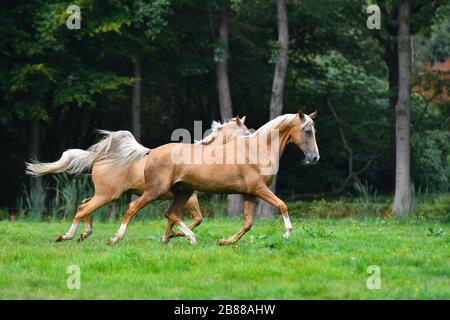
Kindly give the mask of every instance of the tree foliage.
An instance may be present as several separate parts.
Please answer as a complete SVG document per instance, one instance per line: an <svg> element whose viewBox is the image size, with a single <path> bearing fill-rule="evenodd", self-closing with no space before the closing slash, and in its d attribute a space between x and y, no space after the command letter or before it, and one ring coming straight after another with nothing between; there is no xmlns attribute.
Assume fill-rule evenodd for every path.
<svg viewBox="0 0 450 320"><path fill-rule="evenodd" d="M224 52L214 40L219 21L220 1L166 0L80 0L75 3L81 7L81 30L71 30L66 27L68 1L57 0L35 0L25 1L3 0L0 15L0 133L0 143L5 155L0 165L2 177L0 206L14 206L28 180L24 175L24 161L28 160L29 124L33 119L40 119L40 161L55 160L66 148L86 148L95 141L96 129L131 130L131 86L133 82L133 63L139 56L142 64L142 143L150 148L169 142L172 130L181 127L192 129L194 120L204 120L204 130L211 120L220 118L216 86L215 67L218 60L227 56L234 113L247 116L248 127L257 128L268 120L273 73L278 51L275 1L230 1L230 39L228 52ZM307 113L318 109L317 136L321 157L320 163L313 167L301 166L301 153L293 147L288 148L282 160L277 192L286 196L308 193L320 194L339 189L348 172L348 154L339 135L338 122L353 153L353 167L360 171L375 154L381 153L358 178L366 181L381 193L391 192L393 188L392 116L389 106L388 56L395 37L395 1L378 1L382 12L382 30L374 31L366 29L366 1L348 0L289 0L287 4L290 35L289 42L289 62L284 93L284 113L295 112L302 106ZM449 173L449 105L440 105L415 97L413 101L412 150L412 173L415 184L436 191L448 191ZM414 41L415 63L442 61L445 57L450 39L447 1L414 1L413 31L421 40ZM340 121L335 119L326 102L327 97L332 103ZM343 192L352 191L349 184Z"/></svg>

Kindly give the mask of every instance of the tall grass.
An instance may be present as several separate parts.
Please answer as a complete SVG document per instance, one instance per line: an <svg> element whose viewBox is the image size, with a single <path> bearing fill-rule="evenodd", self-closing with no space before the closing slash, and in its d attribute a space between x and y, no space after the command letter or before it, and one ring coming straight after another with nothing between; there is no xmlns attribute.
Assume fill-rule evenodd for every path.
<svg viewBox="0 0 450 320"><path fill-rule="evenodd" d="M211 210L211 214L217 216L226 216L227 214L227 210L228 206L227 197L226 195L214 194L212 196L211 194L209 205Z"/></svg>
<svg viewBox="0 0 450 320"><path fill-rule="evenodd" d="M81 204L82 200L94 196L94 189L90 177L86 175L70 177L66 174L59 175L55 175L54 178L56 184L53 190L55 191L55 195L50 204L52 215L54 219L58 218L65 220L74 215L79 205Z"/></svg>
<svg viewBox="0 0 450 320"><path fill-rule="evenodd" d="M24 187L24 193L17 203L17 207L20 217L32 220L71 220L76 213L78 206L82 204L82 200L94 196L95 192L90 175L80 175L72 176L65 174L60 174L53 177L53 182L50 187L46 187L42 189L34 189L30 187ZM110 204L96 211L95 217L103 221L110 219L116 219L121 217L129 201L128 197L125 195L113 204Z"/></svg>
<svg viewBox="0 0 450 320"><path fill-rule="evenodd" d="M430 194L428 187L423 190L420 185L417 189L414 184L414 182L411 186L411 203L412 213L417 217L421 218L438 219L450 222L450 194L443 194L439 196L434 195Z"/></svg>
<svg viewBox="0 0 450 320"><path fill-rule="evenodd" d="M360 204L361 211L365 215L373 215L376 213L377 195L377 191L365 181L365 183L358 182L354 183L354 188L357 194L356 202Z"/></svg>
<svg viewBox="0 0 450 320"><path fill-rule="evenodd" d="M46 199L46 194L45 189L36 189L30 188L28 189L24 187L24 195L19 201L18 206L19 216L24 216L28 219L33 220L40 220L46 211L46 205L45 207Z"/></svg>

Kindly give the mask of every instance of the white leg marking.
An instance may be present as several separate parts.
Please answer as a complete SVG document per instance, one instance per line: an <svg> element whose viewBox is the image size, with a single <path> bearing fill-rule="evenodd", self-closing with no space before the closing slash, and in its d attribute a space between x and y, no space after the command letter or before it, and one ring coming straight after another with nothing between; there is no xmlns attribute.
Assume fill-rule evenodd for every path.
<svg viewBox="0 0 450 320"><path fill-rule="evenodd" d="M121 224L121 225L114 237L110 238L108 242L109 245L113 245L120 241L123 238L127 228L127 224Z"/></svg>
<svg viewBox="0 0 450 320"><path fill-rule="evenodd" d="M179 224L178 226L183 233L184 233L186 237L188 237L191 244L196 244L196 239L194 234L183 222L179 222Z"/></svg>
<svg viewBox="0 0 450 320"><path fill-rule="evenodd" d="M68 232L64 235L64 239L69 240L73 238L77 230L78 226L78 224L72 224Z"/></svg>
<svg viewBox="0 0 450 320"><path fill-rule="evenodd" d="M290 229L290 230L292 229L292 225L290 221L289 217L285 217L283 216L284 223L285 225L285 229Z"/></svg>
<svg viewBox="0 0 450 320"><path fill-rule="evenodd" d="M88 233L92 233L93 229L91 224L90 223L86 223L85 226L85 232Z"/></svg>
<svg viewBox="0 0 450 320"><path fill-rule="evenodd" d="M283 237L287 239L289 238L292 230L292 225L290 221L289 217L284 217L283 215L284 225L285 223L285 228L284 232Z"/></svg>
<svg viewBox="0 0 450 320"><path fill-rule="evenodd" d="M117 233L116 232L116 237L120 239L122 239L125 233L127 228L127 224L121 224L121 225Z"/></svg>

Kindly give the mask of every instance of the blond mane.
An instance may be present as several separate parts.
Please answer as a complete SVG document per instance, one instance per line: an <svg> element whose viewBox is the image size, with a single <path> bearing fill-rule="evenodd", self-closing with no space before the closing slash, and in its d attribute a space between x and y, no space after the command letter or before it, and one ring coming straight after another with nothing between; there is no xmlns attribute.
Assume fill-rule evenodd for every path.
<svg viewBox="0 0 450 320"><path fill-rule="evenodd" d="M256 131L252 134L246 137L250 138L258 135L267 134L276 129L280 130L286 126L290 125L299 114L285 114L280 116L279 116L263 125ZM300 130L306 129L314 125L313 121L309 116L305 114L304 116L304 120L300 126Z"/></svg>
<svg viewBox="0 0 450 320"><path fill-rule="evenodd" d="M232 118L227 120L222 123L218 121L213 121L211 125L211 129L210 130L212 131L208 136L203 139L198 141L194 141L194 144L200 144L207 145L213 142L218 136L221 129L228 124L234 121L236 121L236 118Z"/></svg>

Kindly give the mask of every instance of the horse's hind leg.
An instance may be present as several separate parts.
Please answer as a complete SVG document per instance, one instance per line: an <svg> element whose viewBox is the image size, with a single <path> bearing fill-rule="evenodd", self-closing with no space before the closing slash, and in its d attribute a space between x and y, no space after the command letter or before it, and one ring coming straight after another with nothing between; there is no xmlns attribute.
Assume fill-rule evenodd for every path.
<svg viewBox="0 0 450 320"><path fill-rule="evenodd" d="M198 198L196 194L194 193L188 200L186 203L186 207L194 218L194 221L187 227L191 230L192 230L201 224L203 218L201 210L198 202ZM184 232L181 231L175 232L172 231L173 224L172 223L172 227L168 229L170 230L169 234L169 238L181 236L185 236Z"/></svg>
<svg viewBox="0 0 450 320"><path fill-rule="evenodd" d="M85 216L85 228L84 230L77 239L77 242L80 242L84 240L88 237L93 233L93 219L92 214L89 214Z"/></svg>
<svg viewBox="0 0 450 320"><path fill-rule="evenodd" d="M93 220L91 214L85 216L85 229L83 233L77 238L77 242L79 242L85 240L93 231L93 226L92 224ZM87 203L91 200L93 199L93 197L89 197L82 200L82 205L83 205Z"/></svg>
<svg viewBox="0 0 450 320"><path fill-rule="evenodd" d="M124 218L120 227L116 233L114 237L112 237L107 240L107 244L112 246L122 239L124 237L128 224L134 215L141 209L150 203L158 198L158 196L146 190L138 199L130 203L126 212Z"/></svg>
<svg viewBox="0 0 450 320"><path fill-rule="evenodd" d="M65 235L61 235L57 237L56 242L73 239L73 238L76 233L80 220L106 204L114 200L110 197L106 196L101 196L95 195L94 197L78 207L77 211L72 224L69 230Z"/></svg>
<svg viewBox="0 0 450 320"><path fill-rule="evenodd" d="M218 240L218 245L222 245L233 244L237 242L244 234L250 230L253 224L254 219L254 215L256 200L255 196L248 195L244 195L244 225L242 229L237 233L227 239L222 238Z"/></svg>
<svg viewBox="0 0 450 320"><path fill-rule="evenodd" d="M163 238L163 242L166 243L169 241L169 236L171 232L172 227L174 224L178 226L183 234L188 238L191 244L196 244L196 239L194 234L181 220L179 216L179 212L181 208L188 200L191 196L193 191L188 189L179 190L174 192L175 197L171 205L166 214L168 220L168 224L166 232Z"/></svg>
<svg viewBox="0 0 450 320"><path fill-rule="evenodd" d="M168 244L170 238L175 237L175 235L176 233L172 230L175 223L171 221L167 215L168 214L166 214L168 221L165 233L163 236L162 241L164 244ZM184 232L183 235L184 237Z"/></svg>

